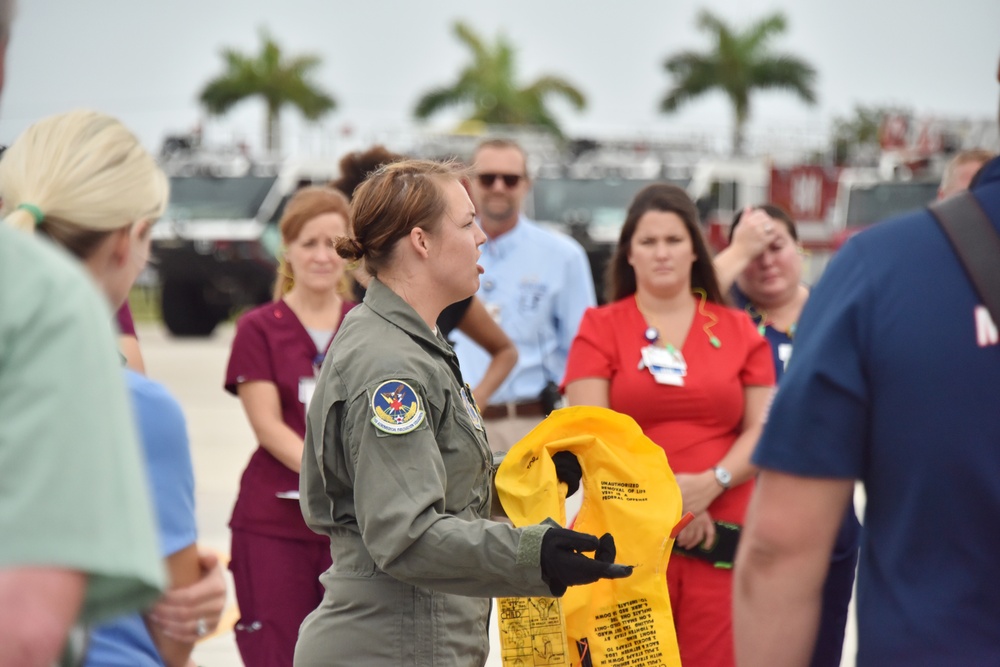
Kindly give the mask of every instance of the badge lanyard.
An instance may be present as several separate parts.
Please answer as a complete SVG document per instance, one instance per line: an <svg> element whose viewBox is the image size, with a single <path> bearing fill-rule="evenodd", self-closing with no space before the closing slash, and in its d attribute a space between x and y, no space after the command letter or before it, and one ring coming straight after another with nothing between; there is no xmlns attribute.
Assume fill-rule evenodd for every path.
<svg viewBox="0 0 1000 667"><path fill-rule="evenodd" d="M766 309L759 309L753 302L748 302L744 309L745 311L757 325L757 331L762 337L766 337L767 326L771 326L773 330L782 333L780 330L774 327L773 323L769 323ZM782 364L784 369L787 369L788 362L792 353L792 343L780 342L777 348L778 359ZM793 340L797 329L797 322L793 322L784 333L791 340Z"/></svg>
<svg viewBox="0 0 1000 667"><path fill-rule="evenodd" d="M648 344L640 349L641 357L638 366L639 370L648 370L658 384L677 386L684 386L684 378L687 374L687 364L681 351L667 341L661 339L660 333L642 307L636 293L635 297L636 307L648 325L643 335ZM712 313L705 310L707 294L704 290L696 289L692 292L700 297L697 311L708 320L701 326L712 347L716 349L721 348L721 341L712 333L711 328L718 322L718 318Z"/></svg>
<svg viewBox="0 0 1000 667"><path fill-rule="evenodd" d="M764 309L759 309L753 302L748 302L744 310L757 325L757 330L761 336L765 336L768 324L768 312ZM789 339L794 339L797 327L797 322L793 322L784 333ZM779 332L781 331L771 324L772 328Z"/></svg>

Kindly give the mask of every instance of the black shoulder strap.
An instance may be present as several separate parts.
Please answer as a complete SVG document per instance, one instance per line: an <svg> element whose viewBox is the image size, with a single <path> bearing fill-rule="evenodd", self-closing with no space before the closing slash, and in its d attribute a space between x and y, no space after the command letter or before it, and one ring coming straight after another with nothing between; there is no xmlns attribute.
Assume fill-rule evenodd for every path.
<svg viewBox="0 0 1000 667"><path fill-rule="evenodd" d="M995 323L1000 324L1000 236L971 192L967 191L930 205L929 209L945 232L976 290Z"/></svg>

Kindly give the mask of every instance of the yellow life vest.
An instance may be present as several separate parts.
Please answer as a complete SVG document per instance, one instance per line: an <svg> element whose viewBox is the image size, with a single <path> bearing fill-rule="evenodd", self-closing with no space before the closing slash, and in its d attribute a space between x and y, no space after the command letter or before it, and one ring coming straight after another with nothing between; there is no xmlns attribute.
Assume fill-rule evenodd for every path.
<svg viewBox="0 0 1000 667"><path fill-rule="evenodd" d="M680 661L665 575L673 541L671 533L681 518L682 497L663 450L645 436L632 418L604 408L571 406L555 411L508 452L496 475L496 486L503 508L515 526L534 524L550 517L565 526L565 486L559 483L551 456L563 450L576 454L582 469L583 499L573 529L599 536L608 531L614 536L617 552L616 562L634 566L632 575L626 579L602 580L589 585L570 587L561 600L568 644L565 664L601 667L680 667ZM534 611L533 602L516 599L498 600L503 657L516 654L505 643L513 638L523 646L545 642L545 650L553 652L552 629L541 626L536 634L522 618L503 619L505 607L510 618L518 609ZM548 609L547 618L559 618L558 609ZM510 605L521 600L521 607Z"/></svg>

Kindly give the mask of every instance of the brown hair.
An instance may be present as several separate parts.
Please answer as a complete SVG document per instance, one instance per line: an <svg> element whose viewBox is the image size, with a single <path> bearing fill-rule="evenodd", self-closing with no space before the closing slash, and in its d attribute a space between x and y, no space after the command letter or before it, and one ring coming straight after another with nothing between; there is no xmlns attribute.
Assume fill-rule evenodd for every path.
<svg viewBox="0 0 1000 667"><path fill-rule="evenodd" d="M365 151L357 151L346 154L339 162L340 178L330 182L330 186L337 189L346 195L349 200L353 198L354 193L358 186L379 168L387 164L404 160L405 156L390 151L381 145L376 145Z"/></svg>
<svg viewBox="0 0 1000 667"><path fill-rule="evenodd" d="M441 184L450 178L459 181L466 176L466 169L455 162L438 162L422 160L406 160L382 166L356 189L352 205L351 236L338 239L337 250L341 257L350 260L364 260L365 269L373 276L390 261L397 242L418 227L430 232L434 232L447 206Z"/></svg>
<svg viewBox="0 0 1000 667"><path fill-rule="evenodd" d="M673 212L681 218L691 238L696 259L691 269L691 288L705 291L708 300L715 303L725 303L718 285L710 253L701 231L696 207L683 189L667 183L656 183L647 186L637 193L629 207L615 251L608 266L606 276L606 296L609 301L616 301L636 292L636 279L634 270L628 261L631 242L641 217L650 211Z"/></svg>
<svg viewBox="0 0 1000 667"><path fill-rule="evenodd" d="M109 231L101 231L82 228L73 222L46 215L43 223L38 225L37 231L65 249L76 258L83 261L87 260L97 249L113 232Z"/></svg>
<svg viewBox="0 0 1000 667"><path fill-rule="evenodd" d="M289 199L279 223L279 227L283 242L286 246L297 239L305 225L318 216L330 213L340 214L347 225L350 219L350 205L344 194L332 188L321 186L309 186L299 190ZM290 265L282 254L277 273L274 295L276 301L282 298L294 286L294 276ZM340 291L343 296L350 292L349 278L341 287Z"/></svg>
<svg viewBox="0 0 1000 667"><path fill-rule="evenodd" d="M762 210L771 218L784 224L793 240L798 241L797 228L796 224L791 215L778 205L770 203L766 203L751 208ZM743 213L743 209L736 213L729 229L728 240L731 244L733 238L735 229L742 219Z"/></svg>

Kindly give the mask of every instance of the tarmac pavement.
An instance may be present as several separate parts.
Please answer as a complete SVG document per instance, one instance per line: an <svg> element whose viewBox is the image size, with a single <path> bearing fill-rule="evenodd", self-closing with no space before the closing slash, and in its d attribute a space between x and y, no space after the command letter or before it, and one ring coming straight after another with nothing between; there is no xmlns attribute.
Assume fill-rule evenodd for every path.
<svg viewBox="0 0 1000 667"><path fill-rule="evenodd" d="M200 544L218 551L224 557L228 557L230 536L227 524L243 469L256 446L255 439L237 399L223 390L223 380L234 329L232 324L221 325L212 337L183 339L169 337L160 324L139 324L138 333L148 375L166 385L179 400L186 416L196 477L196 508ZM219 632L199 643L192 655L199 667L242 667L231 628L237 614L231 579L229 585L230 600ZM852 614L842 667L853 667L856 642ZM499 638L494 620L491 629L491 654L486 667L500 667Z"/></svg>

